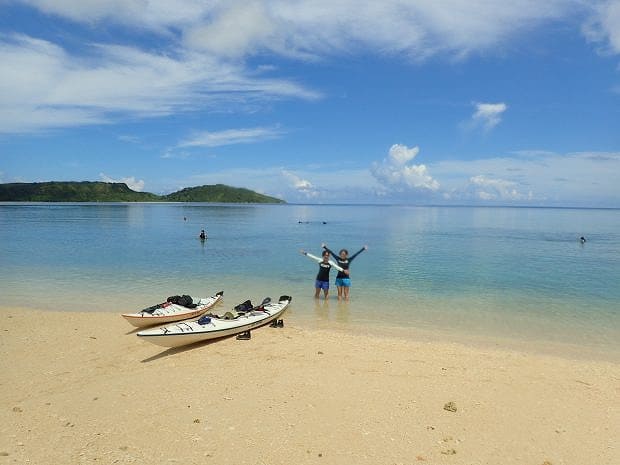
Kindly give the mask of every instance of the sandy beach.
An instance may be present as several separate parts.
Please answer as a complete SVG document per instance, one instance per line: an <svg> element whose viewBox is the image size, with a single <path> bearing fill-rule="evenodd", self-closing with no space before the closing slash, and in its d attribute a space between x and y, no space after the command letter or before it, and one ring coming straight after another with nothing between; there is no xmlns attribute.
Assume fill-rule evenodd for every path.
<svg viewBox="0 0 620 465"><path fill-rule="evenodd" d="M340 331L307 329L286 321L284 328L260 328L248 342L233 338L168 351L137 338L131 327L117 314L37 311L17 308L1 308L0 369L0 464L230 464L388 464L617 465L620 461L620 365L608 361L564 358L509 349L475 347L447 341L418 341L399 338L362 336Z"/></svg>

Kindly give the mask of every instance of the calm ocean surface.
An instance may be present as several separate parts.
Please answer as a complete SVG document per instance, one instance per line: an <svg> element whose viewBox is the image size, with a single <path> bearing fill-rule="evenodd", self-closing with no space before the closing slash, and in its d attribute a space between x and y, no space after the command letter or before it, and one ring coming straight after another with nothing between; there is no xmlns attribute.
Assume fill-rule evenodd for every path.
<svg viewBox="0 0 620 465"><path fill-rule="evenodd" d="M300 324L322 327L330 325L361 331L380 330L407 333L416 329L513 340L525 343L564 343L604 352L620 352L620 210L529 208L275 205L151 204L4 204L0 204L0 289L2 305L64 310L125 312L143 308L175 294L206 296L224 289L226 306L232 306L248 298L258 302L265 296L293 295L294 301L287 318ZM370 247L351 264L351 302L337 303L332 273L332 298L328 303L314 302L313 283L319 265L298 253L301 247L319 256L322 241L335 250L347 247L352 254L366 244ZM202 244L197 237L202 227L210 238ZM587 238L585 245L579 242L580 235Z"/></svg>

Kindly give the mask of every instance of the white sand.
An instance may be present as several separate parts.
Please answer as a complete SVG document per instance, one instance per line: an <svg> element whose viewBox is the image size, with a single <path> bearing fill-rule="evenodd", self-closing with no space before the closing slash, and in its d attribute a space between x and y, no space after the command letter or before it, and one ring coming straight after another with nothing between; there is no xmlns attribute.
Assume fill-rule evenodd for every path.
<svg viewBox="0 0 620 465"><path fill-rule="evenodd" d="M620 365L611 362L568 359L505 349L488 349L447 342L418 342L386 337L355 336L344 332L302 329L286 323L283 329L265 327L254 331L251 341L228 339L178 350L165 350L140 339L120 316L110 313L67 313L0 308L0 464L217 464L373 464L620 465ZM456 413L443 409L447 402L454 402Z"/></svg>

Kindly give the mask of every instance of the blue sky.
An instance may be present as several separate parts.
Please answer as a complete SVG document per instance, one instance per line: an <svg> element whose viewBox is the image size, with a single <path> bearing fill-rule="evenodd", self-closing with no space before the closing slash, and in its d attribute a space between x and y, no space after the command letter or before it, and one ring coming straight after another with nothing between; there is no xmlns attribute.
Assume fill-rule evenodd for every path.
<svg viewBox="0 0 620 465"><path fill-rule="evenodd" d="M0 0L0 182L36 182L54 180L124 181L133 189L165 194L189 186L220 183L251 189L297 203L379 203L530 205L620 207L620 0L587 1L565 0L445 0L385 0L377 2L306 0L205 1L189 0Z"/></svg>

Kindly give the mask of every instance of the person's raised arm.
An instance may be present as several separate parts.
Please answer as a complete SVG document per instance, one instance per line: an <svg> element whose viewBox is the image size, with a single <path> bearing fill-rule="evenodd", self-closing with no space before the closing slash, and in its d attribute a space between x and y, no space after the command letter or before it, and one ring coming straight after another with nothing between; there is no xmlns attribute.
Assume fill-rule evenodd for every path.
<svg viewBox="0 0 620 465"><path fill-rule="evenodd" d="M301 253L309 258L313 259L314 261L321 262L322 260L323 259L307 252L302 249L300 252Z"/></svg>
<svg viewBox="0 0 620 465"><path fill-rule="evenodd" d="M360 250L351 256L349 257L349 261L351 261L362 252L368 249L367 245L364 245Z"/></svg>
<svg viewBox="0 0 620 465"><path fill-rule="evenodd" d="M337 260L339 259L338 255L336 255L333 251L329 249L325 243L322 243L321 246L324 250L328 251L332 256L334 258Z"/></svg>

